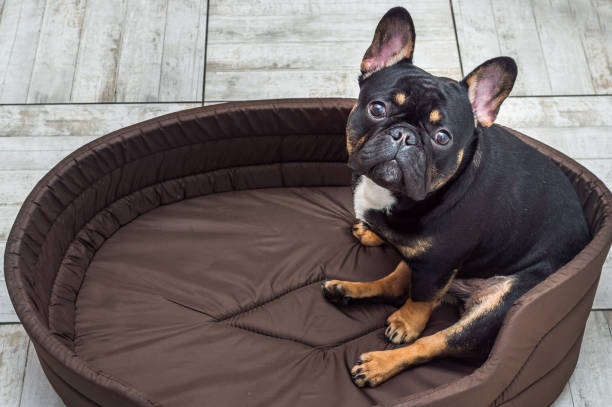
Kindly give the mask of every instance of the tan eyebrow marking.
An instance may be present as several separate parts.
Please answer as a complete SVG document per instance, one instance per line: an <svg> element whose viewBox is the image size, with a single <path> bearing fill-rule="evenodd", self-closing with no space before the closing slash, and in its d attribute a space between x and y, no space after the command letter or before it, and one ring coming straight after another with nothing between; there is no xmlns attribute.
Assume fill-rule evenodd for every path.
<svg viewBox="0 0 612 407"><path fill-rule="evenodd" d="M440 114L439 110L435 109L430 113L429 118L430 122L434 123L438 122L441 118L441 114Z"/></svg>
<svg viewBox="0 0 612 407"><path fill-rule="evenodd" d="M404 104L406 99L406 95L403 93L401 92L399 92L395 94L395 99L396 103L400 105Z"/></svg>

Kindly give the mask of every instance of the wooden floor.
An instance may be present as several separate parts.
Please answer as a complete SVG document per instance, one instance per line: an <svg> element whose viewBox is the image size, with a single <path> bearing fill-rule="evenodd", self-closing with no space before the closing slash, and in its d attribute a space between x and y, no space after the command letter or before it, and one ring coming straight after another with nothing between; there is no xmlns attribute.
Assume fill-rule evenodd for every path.
<svg viewBox="0 0 612 407"><path fill-rule="evenodd" d="M612 0L414 0L410 1L312 0L0 0L0 259L11 225L22 202L39 178L66 154L111 130L169 112L224 101L285 97L357 96L358 66L378 20L389 7L401 4L412 12L417 32L415 63L432 73L458 79L485 60L502 54L516 58L520 73L511 98L502 107L498 122L519 129L577 159L612 187ZM578 365L568 385L555 403L555 407L611 406L612 398L612 259L609 255L587 326ZM3 280L0 284L0 406L63 406L42 373L32 346L14 314Z"/></svg>

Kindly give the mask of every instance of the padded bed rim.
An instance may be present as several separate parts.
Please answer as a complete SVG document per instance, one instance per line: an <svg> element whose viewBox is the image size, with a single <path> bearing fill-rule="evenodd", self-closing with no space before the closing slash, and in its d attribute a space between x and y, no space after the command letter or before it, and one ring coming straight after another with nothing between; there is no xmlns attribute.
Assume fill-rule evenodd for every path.
<svg viewBox="0 0 612 407"><path fill-rule="evenodd" d="M506 317L495 345L487 361L472 374L450 384L398 400L398 405L446 405L450 397L455 402L476 390L486 395L487 403L493 402L512 382L538 342L546 333L551 324L551 315L556 316L552 321L554 325L565 316L577 302L559 305L554 298L582 298L597 280L612 238L612 193L589 171L564 155L547 146L517 132L510 130L515 135L545 154L591 187L592 193L587 199L597 200L601 209L596 233L592 241L569 263L518 300ZM155 126L163 127L164 122L173 119L189 120L192 115L201 115L201 119L214 118L218 114L247 114L254 110L272 110L280 112L291 109L332 110L341 109L346 116L356 101L350 99L296 99L250 102L238 102L186 110L155 118L111 133L81 148L62 161L39 182L30 194L20 210L7 241L5 260L5 277L13 305L28 334L38 346L39 354L46 355L47 365L57 373L57 369L62 369L61 377L67 375L95 393L114 393L118 398L110 397L123 405L157 405L145 395L113 378L95 371L65 345L53 336L27 294L25 278L22 269L26 270L27 265L22 258L32 252L25 240L25 233L32 214L31 209L46 192L46 185L56 177L60 177L64 168L74 164L78 157L96 146L120 137L132 130ZM100 402L110 401L106 395L99 394ZM531 313L533 309L538 309L538 313Z"/></svg>

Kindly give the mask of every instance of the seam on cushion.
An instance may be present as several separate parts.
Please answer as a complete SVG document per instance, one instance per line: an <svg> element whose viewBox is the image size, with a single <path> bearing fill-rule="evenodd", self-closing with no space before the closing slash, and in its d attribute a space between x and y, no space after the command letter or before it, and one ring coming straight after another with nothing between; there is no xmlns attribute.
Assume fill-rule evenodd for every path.
<svg viewBox="0 0 612 407"><path fill-rule="evenodd" d="M364 337L369 335L374 332L385 327L384 323L383 325L379 325L372 328L359 335L349 339L337 344L318 347L318 349L325 350L323 351L331 350L335 348L340 347L349 343L360 339ZM386 351L387 345L391 348L396 348L405 345L395 345L391 343L388 343L385 348Z"/></svg>
<svg viewBox="0 0 612 407"><path fill-rule="evenodd" d="M313 281L307 281L299 285L292 287L265 300L258 302L253 303L245 308L232 311L215 318L216 322L222 322L245 314L255 310L258 308L270 303L293 292L310 286L325 281L327 277L325 276L322 278L318 278ZM322 265L321 268L325 268Z"/></svg>
<svg viewBox="0 0 612 407"><path fill-rule="evenodd" d="M234 322L222 322L220 324L255 334L282 340L294 342L316 350L325 351L340 347L349 343L360 339L384 327L384 325L377 326L344 341L333 345L321 345L317 346L301 341L298 339L282 336L272 333L262 331L245 325L241 326Z"/></svg>
<svg viewBox="0 0 612 407"><path fill-rule="evenodd" d="M76 338L76 306L82 285L85 279L86 272L91 261L101 246L121 228L127 225L140 216L152 210L176 202L163 203L147 211L140 214L122 225L112 212L107 210L111 206L120 201L132 195L143 191L148 188L153 188L168 182L183 180L188 178L201 176L229 170L231 169L261 167L278 165L280 163L261 163L258 164L228 167L166 179L166 180L144 186L118 198L94 214L79 230L76 234L74 239L68 245L64 251L59 266L63 264L68 250L78 238L78 234L95 218L106 210L109 215L112 216L120 227L112 232L109 236L105 238L98 248L93 254L84 270L82 280L74 300L75 307L74 332L73 342ZM342 162L328 161L291 161L283 164L346 164ZM57 276L56 274L49 297L49 310L52 303L53 294L56 290ZM73 199L57 218L59 218L74 203ZM221 192L210 192L212 193L192 196L186 199L195 198ZM307 186L310 187L324 187L345 186L347 185L320 185L316 186ZM263 187L261 188L248 188L248 190L267 189L281 187ZM47 230L47 234L41 247L45 245L47 237L49 234ZM89 190L96 184L93 184L82 193ZM49 230L56 224L54 222ZM233 192L234 190L223 192ZM39 256L37 264L40 258Z"/></svg>
<svg viewBox="0 0 612 407"><path fill-rule="evenodd" d="M309 348L315 348L314 346L308 343L301 341L298 339L281 336L271 333L262 331L251 327L235 325L237 323L229 321L231 322L222 322L221 324L229 327L238 329L255 334L273 338L283 340L294 342L300 344Z"/></svg>
<svg viewBox="0 0 612 407"><path fill-rule="evenodd" d="M212 315L194 306L189 305L174 299L169 298L165 296L161 297L169 302L170 302L186 309L194 311L207 316L214 322L217 322L216 318Z"/></svg>

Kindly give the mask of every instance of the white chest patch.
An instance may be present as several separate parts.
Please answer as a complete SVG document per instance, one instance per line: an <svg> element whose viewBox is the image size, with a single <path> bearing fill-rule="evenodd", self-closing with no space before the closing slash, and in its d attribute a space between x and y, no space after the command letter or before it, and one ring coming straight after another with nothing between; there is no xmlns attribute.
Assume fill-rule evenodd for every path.
<svg viewBox="0 0 612 407"><path fill-rule="evenodd" d="M370 209L382 211L388 211L396 202L396 200L392 193L387 189L380 186L367 177L362 175L358 180L354 192L354 209L356 218L365 221L364 216L365 212Z"/></svg>

